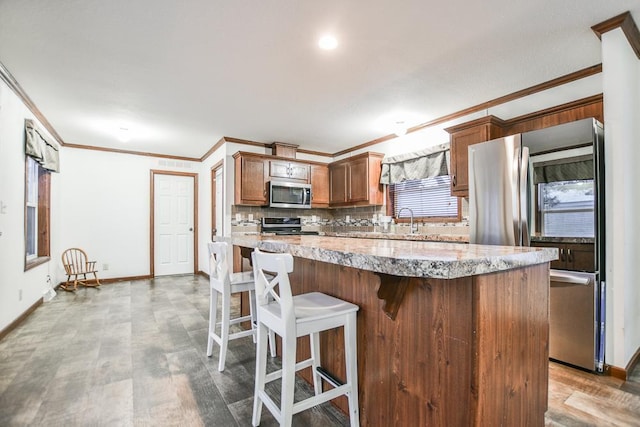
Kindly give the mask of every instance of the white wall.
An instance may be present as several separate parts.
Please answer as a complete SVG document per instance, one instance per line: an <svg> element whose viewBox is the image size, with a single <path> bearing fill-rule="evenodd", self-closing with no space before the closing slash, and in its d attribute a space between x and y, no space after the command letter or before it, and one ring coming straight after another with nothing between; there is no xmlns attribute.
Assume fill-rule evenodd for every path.
<svg viewBox="0 0 640 427"><path fill-rule="evenodd" d="M24 240L24 194L25 166L24 143L24 120L27 118L36 120L34 116L4 82L0 80L0 263L0 330L5 328L41 298L47 282L47 275L53 274L52 267L59 259L60 219L59 210L60 174L52 173L51 180L51 228L50 237L51 261L24 272L25 245ZM61 161L64 168L64 156L61 152ZM18 298L21 290L23 299Z"/></svg>
<svg viewBox="0 0 640 427"><path fill-rule="evenodd" d="M64 147L64 170L61 176L61 243L63 248L80 247L86 251L90 259L98 261L100 278L116 278L142 276L150 274L150 174L152 169L198 173L201 167L199 162L179 161L143 156ZM108 270L103 270L104 264L108 264ZM63 268L56 263L56 268Z"/></svg>
<svg viewBox="0 0 640 427"><path fill-rule="evenodd" d="M226 147L224 143L204 161L200 166L199 183L199 205L198 209L199 239L199 257L198 262L200 271L209 273L209 260L207 243L211 240L211 236L212 226L211 222L212 212L212 202L211 198L212 192L211 182L212 178L211 168L222 159L223 163L223 179L225 187L229 179L227 175L228 166L224 163L226 151ZM234 195L223 188L223 200L218 202L223 203L224 219L224 230L230 229L230 222L228 225L226 217L230 215L231 208L228 200L230 193L232 199ZM233 180L233 175L230 179Z"/></svg>
<svg viewBox="0 0 640 427"><path fill-rule="evenodd" d="M605 128L606 201L607 299L607 331L606 354L607 363L624 369L640 345L640 262L640 248L638 244L639 228L637 216L640 211L640 146L640 120L640 64L622 31L617 29L603 34L602 39L603 76Z"/></svg>

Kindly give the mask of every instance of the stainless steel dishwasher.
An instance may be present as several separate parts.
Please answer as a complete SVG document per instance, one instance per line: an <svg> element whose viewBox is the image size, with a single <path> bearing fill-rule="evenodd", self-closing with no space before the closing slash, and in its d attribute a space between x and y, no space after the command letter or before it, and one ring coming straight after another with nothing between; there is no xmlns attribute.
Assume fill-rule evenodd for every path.
<svg viewBox="0 0 640 427"><path fill-rule="evenodd" d="M550 330L549 353L550 358L593 371L597 369L598 362L599 334L598 316L599 286L596 286L596 273L559 270L551 269L550 274Z"/></svg>

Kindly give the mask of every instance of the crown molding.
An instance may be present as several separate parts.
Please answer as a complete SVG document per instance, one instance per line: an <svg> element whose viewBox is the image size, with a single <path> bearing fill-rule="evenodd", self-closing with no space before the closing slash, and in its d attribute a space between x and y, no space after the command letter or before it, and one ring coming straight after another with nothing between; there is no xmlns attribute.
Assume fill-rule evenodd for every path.
<svg viewBox="0 0 640 427"><path fill-rule="evenodd" d="M559 77L503 96L435 119L425 123L412 127L407 130L407 134L457 119L481 111L540 92L594 75L602 72L602 64L597 64ZM396 135L390 134L356 146L334 153L333 156L335 157L368 147L397 137Z"/></svg>
<svg viewBox="0 0 640 427"><path fill-rule="evenodd" d="M0 77L21 100L34 115L40 123L61 146L65 146L66 145L61 137L27 94L21 86L5 66L0 61Z"/></svg>
<svg viewBox="0 0 640 427"><path fill-rule="evenodd" d="M105 147L76 144L67 143L63 145L67 148L81 149L115 153L124 154L152 157L163 158L176 160L199 162L203 161L199 158L163 154L130 150L118 149Z"/></svg>
<svg viewBox="0 0 640 427"><path fill-rule="evenodd" d="M640 59L640 32L630 12L628 11L593 26L591 28L600 40L603 34L617 28L621 29L625 35L630 45L639 59Z"/></svg>

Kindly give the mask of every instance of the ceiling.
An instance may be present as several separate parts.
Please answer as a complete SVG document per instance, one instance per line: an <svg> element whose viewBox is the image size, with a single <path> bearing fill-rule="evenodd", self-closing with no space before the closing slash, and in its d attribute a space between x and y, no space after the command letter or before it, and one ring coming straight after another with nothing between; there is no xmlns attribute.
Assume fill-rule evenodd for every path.
<svg viewBox="0 0 640 427"><path fill-rule="evenodd" d="M390 2L385 0L319 1L279 0L191 0L187 2L164 0L71 0L43 1L1 0L0 5L0 60L66 143L200 158L223 136L268 143L277 141L295 144L307 150L334 153L392 133L389 126L401 116L408 128L602 62L601 45L589 27L628 10L640 22L639 0L540 0L536 1L486 0L482 2L417 0ZM316 43L324 32L334 33L340 45L333 51L320 50ZM130 140L124 144L115 135L120 128L127 128Z"/></svg>

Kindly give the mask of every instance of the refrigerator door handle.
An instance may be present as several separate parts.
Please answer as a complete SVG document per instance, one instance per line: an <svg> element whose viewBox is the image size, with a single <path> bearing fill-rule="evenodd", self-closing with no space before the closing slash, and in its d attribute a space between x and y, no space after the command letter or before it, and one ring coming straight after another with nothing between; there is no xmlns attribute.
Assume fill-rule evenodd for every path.
<svg viewBox="0 0 640 427"><path fill-rule="evenodd" d="M523 146L520 166L519 189L520 213L520 236L519 238L521 246L530 246L529 226L528 222L529 216L529 196L528 192L529 182L529 148Z"/></svg>
<svg viewBox="0 0 640 427"><path fill-rule="evenodd" d="M523 149L518 144L514 152L514 157L510 172L510 177L512 181L510 190L512 194L511 203L512 207L514 240L513 244L517 246L522 246L522 241L521 237L522 233L520 192L521 194L520 184L521 150Z"/></svg>

